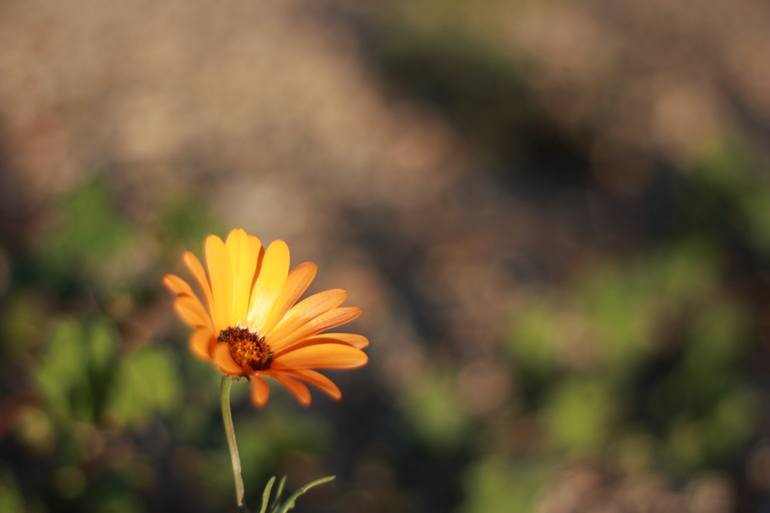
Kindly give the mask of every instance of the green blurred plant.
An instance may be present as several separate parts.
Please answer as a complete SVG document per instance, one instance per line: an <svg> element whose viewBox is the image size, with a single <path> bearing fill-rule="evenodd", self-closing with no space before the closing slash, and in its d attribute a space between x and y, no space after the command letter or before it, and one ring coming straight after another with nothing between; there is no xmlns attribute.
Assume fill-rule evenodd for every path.
<svg viewBox="0 0 770 513"><path fill-rule="evenodd" d="M461 511L465 513L473 513L515 511L531 511L536 504L539 497L543 492L553 467L546 461L533 462L527 461L515 463L499 455L489 455L474 463L467 471L466 480L468 499Z"/></svg>
<svg viewBox="0 0 770 513"><path fill-rule="evenodd" d="M64 319L55 323L52 329L51 342L33 371L34 379L48 410L60 421L79 421L97 423L107 420L114 425L140 427L158 413L168 413L179 400L179 380L170 351L160 346L131 348L122 352L117 344L115 331L104 318L89 325L82 325L71 319Z"/></svg>
<svg viewBox="0 0 770 513"><path fill-rule="evenodd" d="M687 244L648 260L624 264L623 271L608 266L583 280L570 297L543 301L519 312L507 347L529 390L535 390L533 408L542 414L549 438L555 447L585 455L600 453L625 431L650 433L663 462L680 471L723 463L750 437L755 416L750 383L741 373L736 360L742 353L749 320L737 302L721 292L714 254L707 246ZM655 368L655 376L646 374Z"/></svg>
<svg viewBox="0 0 770 513"><path fill-rule="evenodd" d="M447 369L430 369L421 375L407 391L402 400L401 408L407 421L417 438L424 444L434 449L443 450L455 448L462 443L469 431L470 426L466 415L457 401L458 392L456 383L451 372Z"/></svg>
<svg viewBox="0 0 770 513"><path fill-rule="evenodd" d="M7 513L23 513L25 509L23 498L19 492L18 484L16 483L12 473L5 469L0 468L0 511Z"/></svg>

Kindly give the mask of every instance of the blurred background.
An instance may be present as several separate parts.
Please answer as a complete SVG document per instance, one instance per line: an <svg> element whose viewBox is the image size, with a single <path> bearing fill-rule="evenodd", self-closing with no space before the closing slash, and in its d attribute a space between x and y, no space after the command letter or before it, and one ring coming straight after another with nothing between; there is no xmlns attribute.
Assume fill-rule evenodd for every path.
<svg viewBox="0 0 770 513"><path fill-rule="evenodd" d="M770 4L762 0L682 2L397 0L388 2L309 0L127 2L8 0L0 2L0 505L2 513L233 511L232 478L218 408L218 373L187 353L185 328L175 319L159 278L168 271L184 274L179 258L184 248L200 252L204 235L241 225L265 240L286 239L295 263L315 259L321 270L311 291L343 286L366 313L353 327L371 338L370 365L356 372L334 374L345 396L339 404L319 395L306 411L277 387L266 410L251 408L245 383L235 387L234 410L249 498L254 505L269 475L287 473L290 489L327 473L339 479L301 498L299 512L607 513L770 512L770 356Z"/></svg>

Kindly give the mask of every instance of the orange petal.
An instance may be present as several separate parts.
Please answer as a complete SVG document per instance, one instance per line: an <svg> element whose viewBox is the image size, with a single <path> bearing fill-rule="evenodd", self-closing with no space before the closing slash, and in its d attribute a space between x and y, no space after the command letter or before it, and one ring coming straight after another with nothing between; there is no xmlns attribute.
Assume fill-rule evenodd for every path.
<svg viewBox="0 0 770 513"><path fill-rule="evenodd" d="M307 289L315 277L317 272L317 265L312 262L304 262L293 269L289 274L282 290L266 319L262 328L264 333L268 332L286 315L287 311L291 308Z"/></svg>
<svg viewBox="0 0 770 513"><path fill-rule="evenodd" d="M182 321L191 326L199 327L205 327L209 328L211 324L209 317L196 297L184 296L178 296L174 303L174 308L176 312L182 320Z"/></svg>
<svg viewBox="0 0 770 513"><path fill-rule="evenodd" d="M214 338L212 332L207 328L198 328L189 336L189 347L192 353L202 359L209 360L211 359L210 352Z"/></svg>
<svg viewBox="0 0 770 513"><path fill-rule="evenodd" d="M176 295L186 295L194 297L196 296L190 286L185 280L174 274L167 274L163 276L162 281L164 285L169 291Z"/></svg>
<svg viewBox="0 0 770 513"><path fill-rule="evenodd" d="M231 316L235 325L246 326L246 319L252 283L256 270L257 262L261 248L261 244L258 239L250 237L243 229L234 229L229 234L225 244L230 260L232 271L232 295Z"/></svg>
<svg viewBox="0 0 770 513"><path fill-rule="evenodd" d="M309 346L290 351L276 357L271 365L275 370L290 369L308 369L317 368L340 369L361 367L367 363L368 356L357 348L342 344L329 343Z"/></svg>
<svg viewBox="0 0 770 513"><path fill-rule="evenodd" d="M211 235L206 238L205 245L205 253L207 266L210 278L214 302L212 312L216 329L220 330L233 325L233 320L230 315L232 299L232 270L229 257L223 241L215 235Z"/></svg>
<svg viewBox="0 0 770 513"><path fill-rule="evenodd" d="M248 319L249 328L259 333L263 333L263 327L268 314L274 305L286 283L290 262L289 248L283 240L276 240L271 243L265 253L251 296L249 304Z"/></svg>
<svg viewBox="0 0 770 513"><path fill-rule="evenodd" d="M193 301L186 300L183 304L185 308L192 310L193 320L188 313L180 313L184 321L193 325L204 325L210 327L212 326L209 314L200 302L198 297L187 282L178 276L171 274L166 274L163 278L164 285L179 298L186 297ZM200 324L202 319L205 319L205 323Z"/></svg>
<svg viewBox="0 0 770 513"><path fill-rule="evenodd" d="M369 340L363 335L351 333L321 333L313 336L310 340L319 341L338 342L350 345L359 349L362 349L369 346Z"/></svg>
<svg viewBox="0 0 770 513"><path fill-rule="evenodd" d="M349 333L319 333L283 346L278 351L274 351L277 355L293 349L321 343L339 343L362 349L370 345L368 340L364 335Z"/></svg>
<svg viewBox="0 0 770 513"><path fill-rule="evenodd" d="M278 352L294 343L321 332L347 323L362 315L362 309L358 307L342 307L330 310L314 318L287 336L274 342L267 340L275 352Z"/></svg>
<svg viewBox="0 0 770 513"><path fill-rule="evenodd" d="M335 308L344 302L347 297L347 291L340 289L330 289L310 296L301 301L289 310L283 318L273 329L266 333L266 340L274 350L278 349L283 343L283 339L289 336L315 317Z"/></svg>
<svg viewBox="0 0 770 513"><path fill-rule="evenodd" d="M287 371L286 374L296 377L314 386L335 400L339 400L342 396L341 392L335 383L330 380L329 378L322 374L313 370L307 369L301 370Z"/></svg>
<svg viewBox="0 0 770 513"><path fill-rule="evenodd" d="M213 359L218 368L225 374L234 375L241 375L244 373L242 368L233 360L229 349L229 345L225 343L217 343L213 352Z"/></svg>
<svg viewBox="0 0 770 513"><path fill-rule="evenodd" d="M211 288L202 265L196 256L188 251L183 254L183 261L197 281L200 288L206 299L210 312L213 312L213 301Z"/></svg>
<svg viewBox="0 0 770 513"><path fill-rule="evenodd" d="M275 373L271 373L271 376L277 381L287 388L302 406L308 406L311 402L311 395L307 386L300 381L289 377L284 374Z"/></svg>
<svg viewBox="0 0 770 513"><path fill-rule="evenodd" d="M252 375L250 379L251 381L251 389L250 394L252 403L258 407L264 406L268 401L270 389L268 384L263 379L256 375Z"/></svg>

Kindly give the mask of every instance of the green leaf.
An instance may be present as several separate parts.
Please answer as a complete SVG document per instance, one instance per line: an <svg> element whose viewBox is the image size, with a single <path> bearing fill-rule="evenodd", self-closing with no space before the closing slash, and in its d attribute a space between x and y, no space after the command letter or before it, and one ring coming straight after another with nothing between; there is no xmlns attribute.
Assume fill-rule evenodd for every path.
<svg viewBox="0 0 770 513"><path fill-rule="evenodd" d="M266 513L270 500L270 494L275 480L275 476L272 476L267 483L263 491L261 505L259 513Z"/></svg>
<svg viewBox="0 0 770 513"><path fill-rule="evenodd" d="M54 283L71 276L76 269L78 275L85 278L93 278L107 272L116 270L113 257L119 254L121 250L129 246L135 235L133 228L123 217L120 211L115 207L116 203L108 184L102 180L95 180L84 184L61 198L56 210L60 223L50 235L41 241L38 252L43 274L50 276Z"/></svg>
<svg viewBox="0 0 770 513"><path fill-rule="evenodd" d="M77 389L84 393L81 399L88 399L85 383L88 362L83 341L86 335L82 327L76 322L72 320L62 320L55 325L50 343L40 363L35 369L34 378L38 389L51 411L62 417L72 417L74 413L74 407L71 400L73 390Z"/></svg>
<svg viewBox="0 0 770 513"><path fill-rule="evenodd" d="M569 379L562 382L555 390L544 410L544 418L550 438L557 447L579 453L591 453L603 447L611 437L617 406L611 385L599 379Z"/></svg>
<svg viewBox="0 0 770 513"><path fill-rule="evenodd" d="M274 500L275 504L275 505L273 509L274 510L279 506L277 506L282 497L287 477L288 476L284 475L279 483L278 488L276 492Z"/></svg>
<svg viewBox="0 0 770 513"><path fill-rule="evenodd" d="M106 322L100 320L94 323L90 331L90 346L88 349L90 353L90 360L93 367L101 371L108 369L117 350L117 338L112 327Z"/></svg>
<svg viewBox="0 0 770 513"><path fill-rule="evenodd" d="M475 461L465 472L463 479L465 490L464 504L459 509L460 513L519 512L534 511L541 495L544 491L555 466L553 461L515 460L499 454L487 456Z"/></svg>
<svg viewBox="0 0 770 513"><path fill-rule="evenodd" d="M409 393L402 398L401 408L413 431L421 442L437 450L447 450L458 446L468 431L468 419L465 413L456 401L458 384L452 372L443 368L436 368L426 371L421 375L417 386L410 388Z"/></svg>
<svg viewBox="0 0 770 513"><path fill-rule="evenodd" d="M327 476L313 481L303 486L292 494L284 503L279 505L275 511L275 513L286 513L294 507L297 499L308 491L313 488L334 480L337 476Z"/></svg>
<svg viewBox="0 0 770 513"><path fill-rule="evenodd" d="M130 351L122 358L108 402L108 416L120 426L141 427L155 414L168 412L179 402L180 390L180 382L172 353L162 346L147 346Z"/></svg>
<svg viewBox="0 0 770 513"><path fill-rule="evenodd" d="M0 468L0 511L7 513L22 513L26 510L23 497L20 490L17 482L10 470L4 468Z"/></svg>

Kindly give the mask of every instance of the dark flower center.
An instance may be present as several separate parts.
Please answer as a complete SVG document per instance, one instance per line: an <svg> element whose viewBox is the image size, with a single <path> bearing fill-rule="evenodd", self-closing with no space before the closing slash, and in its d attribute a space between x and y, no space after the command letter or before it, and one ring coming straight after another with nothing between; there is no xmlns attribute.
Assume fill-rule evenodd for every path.
<svg viewBox="0 0 770 513"><path fill-rule="evenodd" d="M233 359L238 365L256 370L264 370L270 367L273 359L273 353L263 337L244 328L236 328L230 327L221 331L217 339L221 343L227 343L230 347L230 353Z"/></svg>

